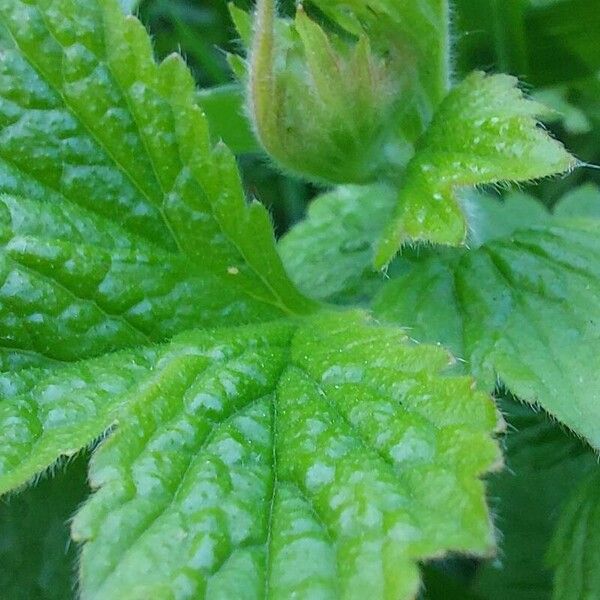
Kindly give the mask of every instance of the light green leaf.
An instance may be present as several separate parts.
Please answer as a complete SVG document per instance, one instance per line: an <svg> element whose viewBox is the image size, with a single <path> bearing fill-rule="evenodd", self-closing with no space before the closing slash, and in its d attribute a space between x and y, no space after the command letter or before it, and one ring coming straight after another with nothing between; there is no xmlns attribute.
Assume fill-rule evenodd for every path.
<svg viewBox="0 0 600 600"><path fill-rule="evenodd" d="M373 270L374 243L386 224L395 202L395 193L393 188L384 185L340 187L313 200L309 208L306 218L291 229L279 242L279 250L287 271L292 279L304 293L314 298L336 302L354 300L361 302L368 301L382 280L381 275Z"/></svg>
<svg viewBox="0 0 600 600"><path fill-rule="evenodd" d="M350 598L362 598L367 589L377 597L409 598L418 585L417 560L452 550L487 554L494 547L480 476L499 462L498 448L489 435L498 425L497 412L487 396L476 391L468 378L445 378L440 373L450 361L446 352L436 347L411 345L400 330L375 326L358 313L323 314L300 324L286 323L183 334L166 346L96 359L30 381L22 374L4 375L3 389L14 391L2 403L0 491L19 485L63 454L69 454L113 425L117 428L93 456L91 484L99 489L73 524L76 539L85 541L81 565L83 598L156 597L169 592L192 598L202 591L226 595L243 576L256 583L247 596L261 598L267 584L270 597L288 597L293 592ZM298 571L296 565L306 550L322 557Z"/></svg>
<svg viewBox="0 0 600 600"><path fill-rule="evenodd" d="M15 373L3 373L0 379L2 398L0 405L0 421L2 432L0 439L0 494L25 483L38 473L50 466L61 456L71 456L103 434L115 421L115 413L127 392L135 392L148 368L157 358L157 350L145 349L103 356L92 363L78 363L65 367L43 371L27 370Z"/></svg>
<svg viewBox="0 0 600 600"><path fill-rule="evenodd" d="M597 222L562 222L558 220L548 225L535 225L513 233L508 237L491 241L475 251L443 254L405 265L405 272L385 287L375 301L375 312L382 318L407 324L416 339L443 343L467 362L467 366L488 389L492 389L498 378L521 399L541 406L596 447L600 447L600 373L595 365L600 349L600 263L599 226Z"/></svg>
<svg viewBox="0 0 600 600"><path fill-rule="evenodd" d="M125 409L121 426L93 457L92 485L101 487L74 521L74 537L87 541L82 556L83 598L150 597L174 592L188 598L204 594L220 599L241 593L248 598L288 598L295 593L303 597L362 598L368 589L374 597L408 598L419 584L414 559L452 549L488 552L492 544L481 484L476 477L498 460L498 453L488 434L497 424L496 412L485 396L473 391L468 379L440 379L431 373L447 365L448 356L437 348L410 346L397 330L374 327L355 314L324 315L299 327L290 343L289 328L268 328L240 334L237 348L228 331L215 338L220 357L190 338L188 347L169 353L178 364ZM404 382L402 391L396 386L400 376Z"/></svg>
<svg viewBox="0 0 600 600"><path fill-rule="evenodd" d="M468 217L469 227L467 245L469 249L477 248L490 241L509 237L516 231L536 225L543 225L550 224L551 214L536 198L521 192L510 192L502 198L488 194L474 192L464 196L462 200L463 208Z"/></svg>
<svg viewBox="0 0 600 600"><path fill-rule="evenodd" d="M375 313L407 326L415 339L444 345L466 362L458 365L471 370L488 389L493 389L498 377L523 399L540 405L598 446L600 440L595 414L600 385L594 359L600 350L598 291L598 233L596 224L553 218L536 200L522 194L511 194L502 202L481 194L463 199L472 229L469 235L470 250L417 249L391 265L386 283L375 301ZM381 288L385 281L368 271L372 248L367 242L386 219L386 200L369 189L360 191L350 189L316 199L306 222L299 225L281 241L282 254L292 276L303 289L316 295L323 286L328 299L344 303L348 298L364 300ZM591 198L588 215L596 202L590 188L585 187L571 199L557 205L557 214L571 217L577 213L569 207L580 204L580 198ZM353 249L355 240L359 249L346 253L344 249ZM301 268L303 262L311 266L305 273Z"/></svg>
<svg viewBox="0 0 600 600"><path fill-rule="evenodd" d="M488 483L488 494L499 533L499 550L497 558L479 568L473 588L485 600L548 600L552 594L552 571L546 564L545 557L559 517L574 487L591 471L598 470L597 459L592 451L573 436L564 431L546 415L516 402L505 400L500 405L508 423L505 447L507 469L490 477Z"/></svg>
<svg viewBox="0 0 600 600"><path fill-rule="evenodd" d="M279 250L288 273L303 292L312 297L337 303L368 302L386 279L372 268L376 242L388 221L395 202L395 192L390 186L373 186L347 186L319 196L311 203L306 218L291 229L279 242ZM544 223L550 219L550 214L535 198L519 192L510 193L502 200L486 194L473 192L462 196L461 203L469 224L467 243L469 248L475 248L492 239L506 237L525 224ZM404 256L422 257L433 253L432 248L405 249ZM388 274L392 275L402 266L400 262L392 265Z"/></svg>
<svg viewBox="0 0 600 600"><path fill-rule="evenodd" d="M552 598L556 600L594 600L600 598L600 475L597 468L590 475L574 492L560 519L549 554L549 562L555 569L554 588Z"/></svg>
<svg viewBox="0 0 600 600"><path fill-rule="evenodd" d="M379 243L374 263L378 269L386 266L406 241L422 241L453 245L465 244L467 232L467 223L457 196L457 190L463 187L507 181L526 181L566 171L574 167L577 163L564 149L562 145L549 137L536 123L536 117L544 115L545 107L525 98L516 86L517 79L504 75L487 76L478 72L466 78L463 83L452 90L437 111L429 128L421 140L416 153L408 166L399 192L397 208Z"/></svg>

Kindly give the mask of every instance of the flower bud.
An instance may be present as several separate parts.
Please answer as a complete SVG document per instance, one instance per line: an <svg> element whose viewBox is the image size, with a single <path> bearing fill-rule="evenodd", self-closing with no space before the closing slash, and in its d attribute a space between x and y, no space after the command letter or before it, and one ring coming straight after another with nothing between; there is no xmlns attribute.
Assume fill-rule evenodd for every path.
<svg viewBox="0 0 600 600"><path fill-rule="evenodd" d="M363 32L354 38L328 34L299 7L294 21L283 27L281 19L277 19L274 0L258 0L254 35L250 55L248 104L255 131L264 148L283 168L313 180L339 184L348 183L366 183L379 179L395 160L389 125L391 118L397 110L403 82L398 70L390 68L389 58L373 53L368 37Z"/></svg>

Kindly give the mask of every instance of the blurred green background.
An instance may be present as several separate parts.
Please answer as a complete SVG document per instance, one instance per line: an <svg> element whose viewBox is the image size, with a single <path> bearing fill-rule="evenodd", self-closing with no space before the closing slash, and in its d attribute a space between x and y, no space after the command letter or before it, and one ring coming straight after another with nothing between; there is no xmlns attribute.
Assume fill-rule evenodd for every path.
<svg viewBox="0 0 600 600"><path fill-rule="evenodd" d="M546 125L580 160L591 165L600 165L600 0L456 0L453 13L456 78L476 68L517 74L528 92L556 110L555 118ZM504 572L471 560L447 560L427 567L423 597L432 600L542 600L550 597L551 574L544 566L543 554L557 513L571 483L568 478L595 460L591 453L550 421L506 397L502 400L511 427L523 433L507 441L510 468L519 475L503 474L492 479L490 497L495 512L497 497L510 497L514 501L501 509L497 525L501 530L506 521L535 520L526 540L512 529L503 530L501 554L495 563L505 565ZM241 89L228 67L227 54L243 51L224 0L122 0L123 5L136 13L151 31L157 56L163 57L176 50L185 56L199 85L199 99L210 119L214 137L224 139L238 155L248 197L259 199L269 207L279 236L300 219L319 188L280 174L257 148L242 110ZM0 501L0 600L68 600L76 595L68 581L76 569L76 549L68 542L68 520L88 493L85 478L86 455L58 468L58 475L14 497ZM526 189L550 206L569 189L586 182L600 184L600 169L582 168L563 178L554 178ZM543 455L531 454L527 441L543 442ZM292 12L294 3L282 2L281 10ZM247 0L235 2L243 10L251 6Z"/></svg>

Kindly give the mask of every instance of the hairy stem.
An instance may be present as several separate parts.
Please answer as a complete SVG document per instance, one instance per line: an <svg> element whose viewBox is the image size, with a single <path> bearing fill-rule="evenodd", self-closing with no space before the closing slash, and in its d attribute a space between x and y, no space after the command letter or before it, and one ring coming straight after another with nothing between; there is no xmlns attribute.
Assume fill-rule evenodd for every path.
<svg viewBox="0 0 600 600"><path fill-rule="evenodd" d="M250 53L249 86L248 94L250 110L256 135L267 150L271 151L271 143L277 139L275 114L276 108L274 100L275 90L274 63L274 55L275 37L274 32L276 11L274 0L257 0L256 11L254 22L254 33Z"/></svg>

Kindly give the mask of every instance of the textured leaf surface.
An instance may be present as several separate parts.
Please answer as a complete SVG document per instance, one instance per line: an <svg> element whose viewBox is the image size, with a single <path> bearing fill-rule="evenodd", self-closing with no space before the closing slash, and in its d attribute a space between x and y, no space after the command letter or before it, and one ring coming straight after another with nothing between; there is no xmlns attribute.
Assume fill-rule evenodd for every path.
<svg viewBox="0 0 600 600"><path fill-rule="evenodd" d="M600 477L597 468L575 491L561 517L549 555L549 561L555 568L554 588L552 598L556 600L575 600L581 599L592 600L600 598Z"/></svg>
<svg viewBox="0 0 600 600"><path fill-rule="evenodd" d="M456 194L461 187L506 181L526 181L566 171L575 166L575 161L560 144L549 137L536 123L536 117L543 115L546 110L543 106L525 98L516 86L517 79L504 75L487 76L482 73L474 73L452 90L436 112L432 122L419 144L416 154L409 164L399 192L397 209L391 222L385 229L377 250L374 263L378 269L386 266L405 242L417 240L459 246L466 241L467 223Z"/></svg>
<svg viewBox="0 0 600 600"><path fill-rule="evenodd" d="M29 2L1 0L0 19L12 40L3 53L0 74L0 190L8 194L2 201L3 247L1 254L2 276L0 315L7 329L2 343L9 362L43 362L42 358L67 360L164 337L194 324L261 320L266 316L306 310L307 304L289 283L276 255L268 213L258 204L246 206L234 159L221 145L211 149L205 118L197 103L193 81L179 57L171 56L159 66L154 63L148 37L137 19L123 16L115 2ZM161 274L154 272L156 263L166 266Z"/></svg>
<svg viewBox="0 0 600 600"><path fill-rule="evenodd" d="M377 240L387 223L395 202L395 190L386 186L347 186L317 197L310 205L306 219L294 226L279 242L279 250L288 273L301 290L311 297L338 303L359 302L368 302L386 279L372 268ZM461 203L469 221L468 248L475 248L490 240L505 237L526 224L544 224L550 220L550 213L536 200L525 194L515 192L508 194L502 202L486 194L473 192L462 196ZM573 210L584 210L584 205L593 211L594 198L580 198L574 191ZM418 247L404 250L404 257L422 257L433 253L432 249ZM402 260L392 265L388 273L393 276L401 268ZM559 207L566 203L566 197Z"/></svg>
<svg viewBox="0 0 600 600"><path fill-rule="evenodd" d="M501 463L494 437L500 419L489 397L475 389L472 379L446 376L451 357L439 347L414 345L398 327L379 327L360 312L313 313L317 306L299 294L286 276L275 249L267 212L257 204L246 205L234 159L222 145L212 146L192 82L180 59L172 56L159 66L153 62L148 37L134 17L124 17L115 0L0 0L0 20L11 38L0 58L0 171L3 285L0 289L0 321L7 371L0 375L0 494L23 485L61 459L101 439L93 455L90 480L95 492L73 521L73 537L83 543L80 568L82 598L341 598L410 598L419 587L418 561L452 551L488 554L494 545L480 476Z"/></svg>
<svg viewBox="0 0 600 600"><path fill-rule="evenodd" d="M184 329L205 324L245 322L280 315L281 309L250 296L237 282L240 274L231 274L185 257L129 235L107 222L94 218L77 208L58 203L38 202L12 196L0 197L2 248L0 252L0 342L2 346L0 366L4 369L32 365L49 365L91 356L128 346L162 340Z"/></svg>
<svg viewBox="0 0 600 600"><path fill-rule="evenodd" d="M407 266L407 271L386 286L375 302L376 313L385 319L401 321L409 326L416 339L445 343L457 355L467 360L470 370L490 389L498 377L522 400L537 403L596 447L600 446L600 382L597 359L600 348L600 266L599 223L558 221L551 224L517 231L507 238L493 240L475 251L430 257Z"/></svg>
<svg viewBox="0 0 600 600"><path fill-rule="evenodd" d="M356 312L315 317L297 328L288 322L226 330L183 334L164 347L91 360L30 382L24 374L5 375L5 386L16 393L3 401L1 490L12 488L113 425L117 429L93 456L91 482L99 489L74 522L74 537L86 542L81 560L83 597L104 598L165 595L231 597L242 583L249 598L265 597L288 598L293 591L309 596L362 598L368 589L376 597L409 597L419 584L415 560L450 550L487 553L493 544L480 476L499 461L498 448L489 435L498 426L498 416L488 396L475 391L469 378L443 378L438 373L448 365L448 354L436 347L410 345L402 331L374 326ZM321 559L306 563L306 553Z"/></svg>
<svg viewBox="0 0 600 600"><path fill-rule="evenodd" d="M469 235L470 251L417 249L391 265L388 274L391 279L378 294L374 308L378 315L410 327L411 335L420 340L441 343L465 360L469 369L491 390L499 376L521 398L539 404L596 445L600 442L597 413L600 390L596 357L600 348L598 303L600 251L597 220L583 222L580 217L595 215L600 202L594 187L579 188L558 204L554 218L535 200L523 194L510 194L503 203L481 194L462 199L472 229ZM390 199L372 189L350 189L316 199L307 218L281 241L282 254L293 279L308 293L321 294L322 289L330 300L364 299L382 287L384 280L373 275L368 266L374 248L367 242L384 222ZM304 273L300 266L305 262L310 267Z"/></svg>
<svg viewBox="0 0 600 600"><path fill-rule="evenodd" d="M552 572L545 559L553 535L564 507L573 491L590 471L598 470L597 459L591 450L573 436L564 431L544 413L536 413L530 408L512 401L502 401L501 407L507 420L507 432L505 444L506 469L490 477L488 492L499 535L499 555L480 569L475 579L474 590L485 600L548 600L552 595Z"/></svg>

